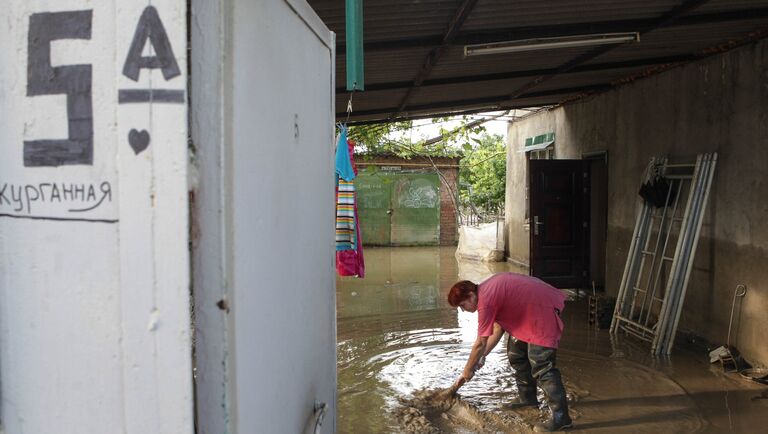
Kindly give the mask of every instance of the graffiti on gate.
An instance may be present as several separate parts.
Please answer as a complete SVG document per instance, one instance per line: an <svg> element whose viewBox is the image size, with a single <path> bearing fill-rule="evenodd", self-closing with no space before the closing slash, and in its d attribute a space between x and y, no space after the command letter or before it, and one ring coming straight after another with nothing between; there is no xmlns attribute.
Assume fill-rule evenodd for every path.
<svg viewBox="0 0 768 434"><path fill-rule="evenodd" d="M419 183L417 179L406 188L399 196L399 203L400 207L409 208L434 208L437 206L439 199L437 189L432 185Z"/></svg>

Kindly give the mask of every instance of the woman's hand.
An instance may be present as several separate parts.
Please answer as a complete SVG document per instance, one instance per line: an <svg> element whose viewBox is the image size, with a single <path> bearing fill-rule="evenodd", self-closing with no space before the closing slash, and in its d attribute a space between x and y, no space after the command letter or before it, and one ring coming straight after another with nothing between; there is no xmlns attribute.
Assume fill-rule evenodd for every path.
<svg viewBox="0 0 768 434"><path fill-rule="evenodd" d="M465 369L457 381L467 382L471 380L473 378L474 374L474 370L469 370Z"/></svg>

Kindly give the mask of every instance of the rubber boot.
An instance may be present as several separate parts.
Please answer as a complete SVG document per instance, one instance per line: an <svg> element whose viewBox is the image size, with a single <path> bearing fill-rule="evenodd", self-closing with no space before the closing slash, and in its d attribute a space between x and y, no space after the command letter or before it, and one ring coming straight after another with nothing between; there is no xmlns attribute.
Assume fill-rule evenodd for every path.
<svg viewBox="0 0 768 434"><path fill-rule="evenodd" d="M506 407L513 409L532 406L538 407L539 403L536 392L537 383L532 374L530 364L527 353L527 343L515 339L510 337L507 343L507 354L509 362L513 370L516 384L518 392L518 396L511 401Z"/></svg>
<svg viewBox="0 0 768 434"><path fill-rule="evenodd" d="M531 375L530 371L515 371L514 377L516 381L518 393L518 396L512 400L507 407L511 409L526 407L538 407L539 403L536 391L536 381Z"/></svg>
<svg viewBox="0 0 768 434"><path fill-rule="evenodd" d="M516 409L526 407L539 407L539 402L534 391L533 395L523 395L522 393L517 397L511 400L509 404L505 406L509 409Z"/></svg>
<svg viewBox="0 0 768 434"><path fill-rule="evenodd" d="M551 413L550 417L546 422L538 424L534 427L534 431L539 432L553 432L568 429L573 426L572 421L569 415L566 392L561 380L560 374L558 370L554 369L548 372L539 379L539 385L545 393Z"/></svg>

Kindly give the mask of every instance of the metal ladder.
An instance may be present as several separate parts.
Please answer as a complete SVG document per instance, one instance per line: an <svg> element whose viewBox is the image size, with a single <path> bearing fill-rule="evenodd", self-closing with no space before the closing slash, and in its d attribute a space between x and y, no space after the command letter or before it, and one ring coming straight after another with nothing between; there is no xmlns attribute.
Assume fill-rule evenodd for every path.
<svg viewBox="0 0 768 434"><path fill-rule="evenodd" d="M655 208L644 200L638 213L610 330L613 335L620 331L651 343L651 351L655 354L670 354L677 329L698 240L705 207L708 198L717 158L717 153L699 155L695 164L669 164L666 158L653 158L646 169L644 181L649 181L659 175L663 176L669 183L666 206ZM685 207L680 206L686 197Z"/></svg>

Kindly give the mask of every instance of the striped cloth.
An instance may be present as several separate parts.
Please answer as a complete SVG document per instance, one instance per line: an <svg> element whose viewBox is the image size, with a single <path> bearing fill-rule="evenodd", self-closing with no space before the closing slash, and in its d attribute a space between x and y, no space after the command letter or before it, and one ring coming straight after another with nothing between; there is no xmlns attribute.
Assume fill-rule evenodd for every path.
<svg viewBox="0 0 768 434"><path fill-rule="evenodd" d="M336 206L336 226L335 230L336 242L336 250L351 250L356 248L355 207L355 189L353 181L346 181L340 178L338 186Z"/></svg>

